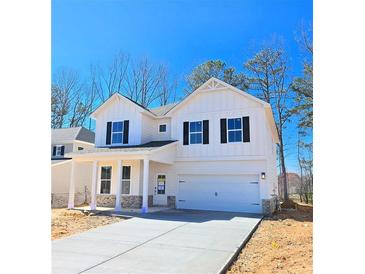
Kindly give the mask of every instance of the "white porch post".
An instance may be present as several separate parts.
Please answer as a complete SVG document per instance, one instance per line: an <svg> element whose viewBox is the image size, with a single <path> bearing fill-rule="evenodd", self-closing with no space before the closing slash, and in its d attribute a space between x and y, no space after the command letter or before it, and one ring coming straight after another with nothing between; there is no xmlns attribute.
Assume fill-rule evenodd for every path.
<svg viewBox="0 0 365 274"><path fill-rule="evenodd" d="M143 192L142 209L142 213L147 213L148 211L148 191L149 173L149 159L144 159L143 162Z"/></svg>
<svg viewBox="0 0 365 274"><path fill-rule="evenodd" d="M74 208L75 189L75 180L74 175L75 167L75 163L72 159L71 166L70 179L69 192L68 205L68 209L70 209Z"/></svg>
<svg viewBox="0 0 365 274"><path fill-rule="evenodd" d="M118 159L117 177L116 195L116 198L115 211L120 211L122 210L121 203L121 189L122 179L123 161L120 159Z"/></svg>
<svg viewBox="0 0 365 274"><path fill-rule="evenodd" d="M99 161L93 161L92 178L91 191L91 195L90 210L96 210L96 198L97 180L98 162Z"/></svg>

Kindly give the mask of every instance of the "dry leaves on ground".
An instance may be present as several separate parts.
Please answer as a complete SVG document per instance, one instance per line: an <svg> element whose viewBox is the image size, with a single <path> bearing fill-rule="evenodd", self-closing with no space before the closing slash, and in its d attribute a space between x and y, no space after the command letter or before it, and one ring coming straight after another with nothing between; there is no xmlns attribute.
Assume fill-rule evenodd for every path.
<svg viewBox="0 0 365 274"><path fill-rule="evenodd" d="M52 209L52 222L51 226L52 232L52 240L62 238L73 234L80 233L87 230L101 226L121 221L122 219L118 217L92 215L84 214L82 211L63 209Z"/></svg>
<svg viewBox="0 0 365 274"><path fill-rule="evenodd" d="M237 259L226 273L298 273L302 274L307 273L312 273L313 238L312 234L313 224L313 212L311 206L298 206L297 211L283 211L274 215L273 217L264 219L246 246L241 252Z"/></svg>

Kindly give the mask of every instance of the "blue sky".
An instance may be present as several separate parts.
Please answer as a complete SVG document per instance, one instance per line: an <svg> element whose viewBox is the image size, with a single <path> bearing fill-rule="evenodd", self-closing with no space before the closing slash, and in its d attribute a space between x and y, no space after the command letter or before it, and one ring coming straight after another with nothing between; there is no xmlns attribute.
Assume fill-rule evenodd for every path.
<svg viewBox="0 0 365 274"><path fill-rule="evenodd" d="M71 68L79 72L83 76L87 76L91 64L107 65L118 51L122 51L137 59L147 57L157 63L162 63L168 66L170 73L179 80L178 90L182 90L184 86L184 78L196 65L211 59L219 59L224 61L229 65L241 70L244 62L256 52L263 41L272 39L273 35L283 38L289 59L292 75L300 75L302 68L302 52L295 40L295 33L299 31L301 24L312 24L312 0L282 0L200 1L163 1L159 0L151 1L91 0L52 0L52 72L63 67ZM296 130L288 128L288 164L289 170L296 170L295 151Z"/></svg>

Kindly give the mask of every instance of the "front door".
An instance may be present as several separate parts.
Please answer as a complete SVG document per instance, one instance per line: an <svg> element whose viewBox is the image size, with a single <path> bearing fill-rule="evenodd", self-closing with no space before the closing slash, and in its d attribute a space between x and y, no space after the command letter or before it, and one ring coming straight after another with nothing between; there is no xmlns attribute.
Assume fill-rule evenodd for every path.
<svg viewBox="0 0 365 274"><path fill-rule="evenodd" d="M154 190L153 203L155 205L167 205L166 185L166 175L164 174L157 174L156 183Z"/></svg>

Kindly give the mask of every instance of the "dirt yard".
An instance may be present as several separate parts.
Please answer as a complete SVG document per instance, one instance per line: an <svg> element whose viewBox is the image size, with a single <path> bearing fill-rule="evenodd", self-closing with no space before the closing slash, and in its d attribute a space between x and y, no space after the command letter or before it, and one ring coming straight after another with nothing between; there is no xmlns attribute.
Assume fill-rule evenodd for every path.
<svg viewBox="0 0 365 274"><path fill-rule="evenodd" d="M297 274L312 273L313 237L312 238L313 222L313 210L312 206L298 205L297 211L285 211L276 214L272 217L264 219L246 246L241 252L237 259L226 273L284 273Z"/></svg>
<svg viewBox="0 0 365 274"><path fill-rule="evenodd" d="M52 240L62 238L67 236L85 231L90 229L109 224L117 222L124 220L118 217L102 216L95 215L91 216L86 215L80 211L63 209L52 209L52 217L51 230Z"/></svg>

